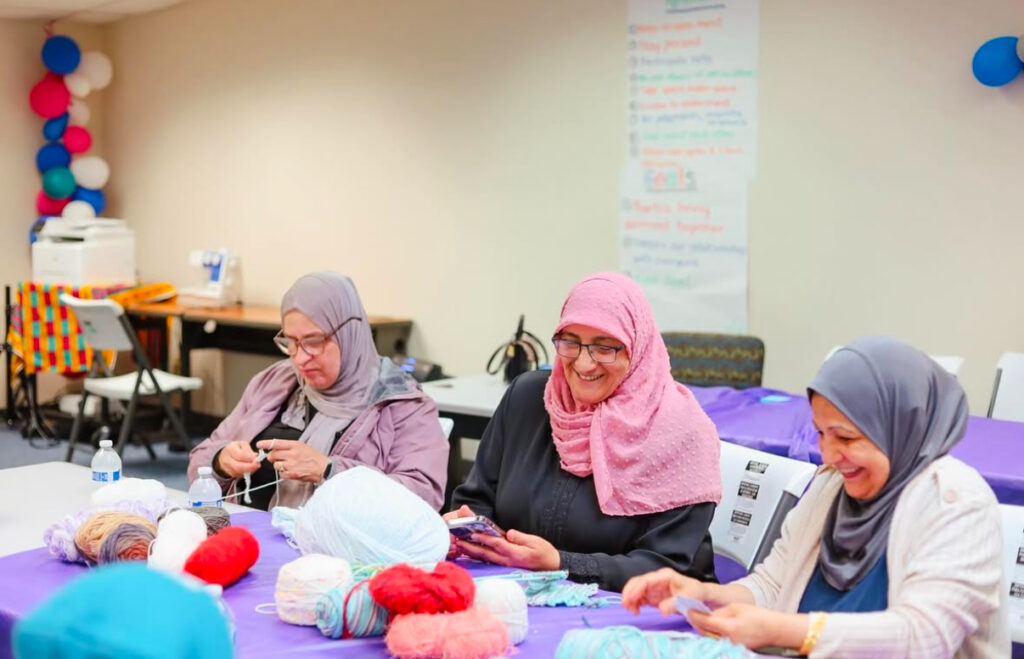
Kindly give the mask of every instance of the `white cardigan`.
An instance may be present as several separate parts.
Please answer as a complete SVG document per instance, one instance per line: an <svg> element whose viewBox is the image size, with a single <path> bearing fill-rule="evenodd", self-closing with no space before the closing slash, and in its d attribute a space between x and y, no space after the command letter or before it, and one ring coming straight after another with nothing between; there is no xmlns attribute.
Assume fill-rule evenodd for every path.
<svg viewBox="0 0 1024 659"><path fill-rule="evenodd" d="M842 657L1002 658L1010 656L1006 590L1003 576L1000 513L994 493L974 469L947 455L935 461L905 486L893 513L886 555L888 574L888 609L879 612L830 614L811 658ZM751 590L758 605L782 612L795 613L818 560L820 541L827 514L843 480L836 470L822 466L804 497L785 519L781 535L764 561L748 576L736 582Z"/></svg>

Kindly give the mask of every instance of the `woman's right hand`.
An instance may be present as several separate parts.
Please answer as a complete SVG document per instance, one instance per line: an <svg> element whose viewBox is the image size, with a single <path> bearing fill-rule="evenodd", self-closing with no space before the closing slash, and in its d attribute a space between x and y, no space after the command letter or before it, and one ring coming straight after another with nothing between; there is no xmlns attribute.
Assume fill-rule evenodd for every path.
<svg viewBox="0 0 1024 659"><path fill-rule="evenodd" d="M257 471L261 464L256 461L257 455L252 449L248 442L240 441L233 441L223 447L219 452L216 465L218 470L232 478L238 478Z"/></svg>
<svg viewBox="0 0 1024 659"><path fill-rule="evenodd" d="M713 584L704 583L690 577L682 575L670 568L665 567L630 579L622 590L622 606L636 614L643 605L657 606L662 613L666 615L675 611L675 596L680 595L700 601L715 604Z"/></svg>

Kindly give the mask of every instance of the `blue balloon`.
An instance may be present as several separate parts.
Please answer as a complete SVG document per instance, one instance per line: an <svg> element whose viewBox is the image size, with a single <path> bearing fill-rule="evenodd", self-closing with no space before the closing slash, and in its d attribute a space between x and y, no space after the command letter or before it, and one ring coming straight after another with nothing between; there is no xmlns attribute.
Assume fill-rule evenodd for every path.
<svg viewBox="0 0 1024 659"><path fill-rule="evenodd" d="M69 113L66 112L58 117L46 121L43 128L43 137L49 141L56 141L60 139L64 132L69 122Z"/></svg>
<svg viewBox="0 0 1024 659"><path fill-rule="evenodd" d="M1024 63L1018 56L1016 51L1019 37L1013 36L1004 36L989 40L978 49L974 56L972 63L973 74L979 82L987 86L998 87L1009 83L1017 76L1024 67Z"/></svg>
<svg viewBox="0 0 1024 659"><path fill-rule="evenodd" d="M66 36L56 35L47 39L42 49L42 59L45 66L52 72L63 75L73 72L79 65L81 58L81 52L76 42Z"/></svg>
<svg viewBox="0 0 1024 659"><path fill-rule="evenodd" d="M50 143L43 146L37 153L36 161L39 172L42 173L56 167L68 167L71 161L71 155L63 144L59 143Z"/></svg>
<svg viewBox="0 0 1024 659"><path fill-rule="evenodd" d="M85 188L77 186L71 196L71 199L84 201L92 205L97 216L100 216L105 207L106 203L105 195L102 190Z"/></svg>

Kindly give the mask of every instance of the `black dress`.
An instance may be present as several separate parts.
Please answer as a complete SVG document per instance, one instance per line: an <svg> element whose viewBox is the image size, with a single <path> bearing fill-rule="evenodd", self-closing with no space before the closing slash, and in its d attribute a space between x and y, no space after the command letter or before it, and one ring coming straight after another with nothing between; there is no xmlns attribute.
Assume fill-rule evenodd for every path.
<svg viewBox="0 0 1024 659"><path fill-rule="evenodd" d="M709 529L716 505L710 502L685 506L660 513L631 516L609 516L600 511L592 476L580 478L563 470L552 437L549 418L544 407L543 394L549 371L534 371L520 376L510 385L484 433L473 468L467 480L453 493L453 510L465 503L476 513L487 516L504 529L512 529L543 537L560 550L561 566L574 581L597 582L602 589L620 591L629 578L666 566L703 581L715 581L712 544Z"/></svg>

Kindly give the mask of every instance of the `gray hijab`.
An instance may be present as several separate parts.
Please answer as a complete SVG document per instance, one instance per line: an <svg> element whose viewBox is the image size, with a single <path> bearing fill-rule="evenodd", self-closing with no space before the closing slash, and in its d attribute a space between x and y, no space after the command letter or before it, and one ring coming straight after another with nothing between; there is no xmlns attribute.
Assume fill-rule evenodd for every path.
<svg viewBox="0 0 1024 659"><path fill-rule="evenodd" d="M826 581L836 589L849 590L858 583L885 553L893 512L904 487L930 463L948 453L964 435L969 414L966 396L957 379L919 350L890 337L870 337L855 341L838 351L824 363L808 388L808 395L818 393L831 402L863 432L890 460L890 476L880 492L870 500L854 499L841 490L831 508L823 530L819 563Z"/></svg>

